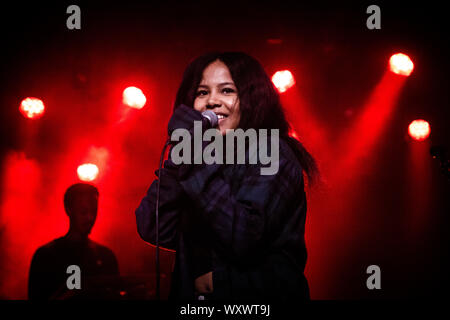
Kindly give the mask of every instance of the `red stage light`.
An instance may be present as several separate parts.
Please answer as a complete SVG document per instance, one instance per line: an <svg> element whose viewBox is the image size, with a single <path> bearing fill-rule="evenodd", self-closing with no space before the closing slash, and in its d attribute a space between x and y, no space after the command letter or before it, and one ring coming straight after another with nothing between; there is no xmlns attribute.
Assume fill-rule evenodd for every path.
<svg viewBox="0 0 450 320"><path fill-rule="evenodd" d="M123 103L128 106L133 108L140 109L144 106L146 102L146 98L141 89L132 86L127 88L123 91Z"/></svg>
<svg viewBox="0 0 450 320"><path fill-rule="evenodd" d="M284 92L290 88L296 83L292 74L289 70L284 70L282 71L277 71L272 77L272 81L280 93Z"/></svg>
<svg viewBox="0 0 450 320"><path fill-rule="evenodd" d="M79 166L77 169L77 173L80 180L85 181L92 181L96 179L98 175L99 171L98 167L94 164L93 164L87 163L89 164L84 164Z"/></svg>
<svg viewBox="0 0 450 320"><path fill-rule="evenodd" d="M400 75L409 76L413 70L414 69L414 65L410 58L406 55L401 53L397 53L397 54L392 55L389 61L390 69L393 72Z"/></svg>
<svg viewBox="0 0 450 320"><path fill-rule="evenodd" d="M428 122L424 120L420 119L412 121L408 128L409 135L414 139L418 141L422 141L426 139L427 139L430 134L430 126Z"/></svg>
<svg viewBox="0 0 450 320"><path fill-rule="evenodd" d="M45 109L43 101L37 98L29 97L25 98L27 99L22 100L19 109L23 116L30 119L36 119L40 117L44 114Z"/></svg>

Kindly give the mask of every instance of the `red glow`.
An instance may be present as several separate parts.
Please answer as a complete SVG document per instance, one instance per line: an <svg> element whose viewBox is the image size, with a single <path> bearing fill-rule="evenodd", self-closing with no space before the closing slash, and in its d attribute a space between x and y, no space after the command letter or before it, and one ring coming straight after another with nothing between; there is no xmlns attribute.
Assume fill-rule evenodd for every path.
<svg viewBox="0 0 450 320"><path fill-rule="evenodd" d="M93 164L87 163L89 164L84 164L79 166L77 169L77 173L80 180L85 181L92 181L96 179L98 175L99 171L98 167L94 164Z"/></svg>
<svg viewBox="0 0 450 320"><path fill-rule="evenodd" d="M45 228L36 228L42 218L41 211L42 197L46 195L42 183L43 172L38 162L28 158L24 152L17 152L11 151L6 156L2 167L4 175L2 176L1 183L2 192L0 200L0 224L2 231L2 242L0 264L1 268L0 277L0 297L16 297L20 299L26 299L26 287L29 264L38 239L45 238L44 234L53 228L55 221L50 219Z"/></svg>
<svg viewBox="0 0 450 320"><path fill-rule="evenodd" d="M44 105L43 101L37 98L32 97L28 97L22 101L19 109L23 116L30 119L36 119L41 117L44 113L45 108Z"/></svg>
<svg viewBox="0 0 450 320"><path fill-rule="evenodd" d="M368 162L363 159L370 159L375 152L375 148L382 140L383 134L388 126L390 125L400 92L406 80L406 77L398 77L390 72L386 72L368 99L361 113L355 118L353 126L349 128L341 137L338 149L345 156L341 158L342 163L338 167L346 169L341 172L346 172L346 170L357 170L359 165L364 165ZM340 172L335 173L340 175Z"/></svg>
<svg viewBox="0 0 450 320"><path fill-rule="evenodd" d="M410 58L406 55L401 53L397 53L397 54L392 55L389 61L390 69L392 72L400 75L409 76L413 70L414 69L414 65Z"/></svg>
<svg viewBox="0 0 450 320"><path fill-rule="evenodd" d="M292 74L289 70L284 70L282 71L277 71L272 77L272 81L280 93L282 93L286 91L293 86L294 86L295 82L294 78Z"/></svg>
<svg viewBox="0 0 450 320"><path fill-rule="evenodd" d="M293 138L299 140L300 140L298 135L296 131L295 130L291 128L289 131L288 135Z"/></svg>
<svg viewBox="0 0 450 320"><path fill-rule="evenodd" d="M141 89L132 86L127 88L123 91L123 103L128 106L132 108L140 109L144 106L146 102L146 98Z"/></svg>
<svg viewBox="0 0 450 320"><path fill-rule="evenodd" d="M419 238L423 237L422 232L430 226L426 225L431 221L428 217L429 209L432 205L433 193L433 186L432 175L430 171L433 166L432 159L429 152L430 148L429 140L421 143L409 143L408 146L409 151L408 160L405 165L407 181L405 181L406 201L408 213L407 217L404 221L405 227L410 237Z"/></svg>
<svg viewBox="0 0 450 320"><path fill-rule="evenodd" d="M408 128L409 135L415 140L420 141L422 141L428 138L430 134L430 126L428 122L424 120L420 119L419 120L415 120L411 122Z"/></svg>

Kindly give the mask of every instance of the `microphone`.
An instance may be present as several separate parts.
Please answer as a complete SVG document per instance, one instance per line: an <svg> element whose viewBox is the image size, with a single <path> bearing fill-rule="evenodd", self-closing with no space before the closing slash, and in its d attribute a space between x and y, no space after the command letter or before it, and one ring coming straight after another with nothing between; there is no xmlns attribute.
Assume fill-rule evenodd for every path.
<svg viewBox="0 0 450 320"><path fill-rule="evenodd" d="M204 128L207 129L216 127L218 124L218 117L214 112L210 110L205 110L207 111L202 112L203 122Z"/></svg>

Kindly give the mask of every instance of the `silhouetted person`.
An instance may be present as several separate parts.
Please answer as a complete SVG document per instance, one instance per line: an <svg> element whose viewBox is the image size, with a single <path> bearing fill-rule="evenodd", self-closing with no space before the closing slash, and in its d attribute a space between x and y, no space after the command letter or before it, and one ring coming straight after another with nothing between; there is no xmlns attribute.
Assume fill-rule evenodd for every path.
<svg viewBox="0 0 450 320"><path fill-rule="evenodd" d="M113 252L108 248L89 239L89 235L96 219L98 204L98 189L90 184L82 183L77 183L67 189L64 196L64 208L70 220L70 228L66 235L38 248L33 257L30 268L28 290L29 299L61 299L71 297L95 298L86 293L91 283L105 276L119 275L117 260ZM66 283L73 272L68 273L67 268L73 264L80 268L81 290L75 289L69 290Z"/></svg>

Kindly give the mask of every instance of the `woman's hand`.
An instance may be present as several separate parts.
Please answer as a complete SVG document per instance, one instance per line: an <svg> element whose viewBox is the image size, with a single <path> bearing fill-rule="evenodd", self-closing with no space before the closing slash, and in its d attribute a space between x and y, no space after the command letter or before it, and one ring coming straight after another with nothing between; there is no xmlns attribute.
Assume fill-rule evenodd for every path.
<svg viewBox="0 0 450 320"><path fill-rule="evenodd" d="M177 129L183 129L190 130L194 125L194 121L202 121L203 118L200 112L183 104L175 108L175 109L169 121L168 126L168 133L170 137L173 131Z"/></svg>
<svg viewBox="0 0 450 320"><path fill-rule="evenodd" d="M212 271L195 278L195 289L197 293L209 293L213 292L213 284Z"/></svg>

